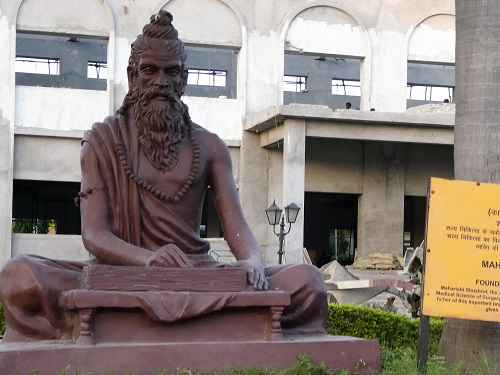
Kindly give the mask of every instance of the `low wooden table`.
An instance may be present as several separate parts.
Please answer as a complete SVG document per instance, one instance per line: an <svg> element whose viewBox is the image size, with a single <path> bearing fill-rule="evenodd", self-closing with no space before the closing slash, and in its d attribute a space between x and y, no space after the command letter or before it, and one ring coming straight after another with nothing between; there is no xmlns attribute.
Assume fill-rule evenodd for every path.
<svg viewBox="0 0 500 375"><path fill-rule="evenodd" d="M177 320L173 322L164 322L153 319L145 312L142 300L156 294L162 294L161 298L167 300L175 294L191 299L205 298L207 293L195 292L119 292L84 290L65 291L60 299L61 306L67 310L76 310L79 314L79 325L77 344L86 345L98 343L138 342L187 342L232 341L277 340L282 338L280 320L283 310L290 302L289 293L278 291L230 293L235 296L222 309L191 318ZM218 292L209 293L222 296L228 293Z"/></svg>

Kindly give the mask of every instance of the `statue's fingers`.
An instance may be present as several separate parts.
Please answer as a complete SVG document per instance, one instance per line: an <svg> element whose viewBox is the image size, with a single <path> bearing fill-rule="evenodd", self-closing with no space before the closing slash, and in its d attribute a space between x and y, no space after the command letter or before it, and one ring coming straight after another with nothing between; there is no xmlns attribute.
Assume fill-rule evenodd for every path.
<svg viewBox="0 0 500 375"><path fill-rule="evenodd" d="M194 268L194 266L192 262L189 259L186 254L179 249L180 253L177 253L182 262L182 264L179 264L185 267L192 268Z"/></svg>
<svg viewBox="0 0 500 375"><path fill-rule="evenodd" d="M167 262L160 258L156 258L152 260L149 265L155 267L164 267L168 266Z"/></svg>
<svg viewBox="0 0 500 375"><path fill-rule="evenodd" d="M175 261L169 253L164 251L160 251L159 253L158 251L158 260L161 266L171 267L176 265Z"/></svg>
<svg viewBox="0 0 500 375"><path fill-rule="evenodd" d="M173 244L166 245L166 247L169 251L169 254L173 259L176 265L183 267L193 268L194 266L185 253L181 250L175 245Z"/></svg>
<svg viewBox="0 0 500 375"><path fill-rule="evenodd" d="M256 289L261 290L267 290L268 288L267 281L263 273L259 272L257 272L256 275Z"/></svg>
<svg viewBox="0 0 500 375"><path fill-rule="evenodd" d="M149 259L148 264L148 266L157 267L162 267L166 266L166 265L160 254L160 250L159 250L153 254Z"/></svg>
<svg viewBox="0 0 500 375"><path fill-rule="evenodd" d="M253 285L255 287L256 287L255 278L255 273L253 269L251 268L247 268L247 280L248 284Z"/></svg>
<svg viewBox="0 0 500 375"><path fill-rule="evenodd" d="M268 282L264 275L262 274L260 274L259 285L259 290L268 290Z"/></svg>
<svg viewBox="0 0 500 375"><path fill-rule="evenodd" d="M191 262L185 255L183 256L180 254L174 253L176 254L170 254L170 255L177 266L185 268L193 268L194 266Z"/></svg>

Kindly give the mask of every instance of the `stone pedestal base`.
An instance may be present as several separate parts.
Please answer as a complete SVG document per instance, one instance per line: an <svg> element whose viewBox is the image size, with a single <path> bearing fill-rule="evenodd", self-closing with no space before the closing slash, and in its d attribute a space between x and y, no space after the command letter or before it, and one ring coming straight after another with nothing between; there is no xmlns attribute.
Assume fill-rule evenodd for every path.
<svg viewBox="0 0 500 375"><path fill-rule="evenodd" d="M137 373L142 375L162 371L166 374L173 374L182 370L220 372L224 369L254 367L272 369L282 369L292 367L298 363L297 354L308 354L313 364L324 363L330 371L338 371L348 369L350 373L375 373L381 371L380 350L377 340L366 340L342 336L320 335L298 335L290 336L284 335L283 339L275 341L219 342L165 343L120 343L114 343L90 345L76 345L72 343L50 342L24 343L0 343L0 375L35 373L39 375L64 373L73 374L91 372L97 374L114 374Z"/></svg>

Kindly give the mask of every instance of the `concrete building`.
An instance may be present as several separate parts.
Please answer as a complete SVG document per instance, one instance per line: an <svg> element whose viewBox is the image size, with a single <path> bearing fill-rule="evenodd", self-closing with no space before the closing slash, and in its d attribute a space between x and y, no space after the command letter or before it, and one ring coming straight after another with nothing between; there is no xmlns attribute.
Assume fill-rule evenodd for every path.
<svg viewBox="0 0 500 375"><path fill-rule="evenodd" d="M101 0L5 0L0 3L0 249L0 266L15 254L32 253L61 259L84 259L87 255L79 235L79 214L72 201L79 190L80 171L79 162L80 141L86 129L118 109L127 90L126 68L131 44L151 15L163 8L172 12L180 37L188 47L189 82L184 100L194 121L218 134L229 146L243 210L263 250L266 263L277 263L278 240L263 211L274 201L281 207L293 202L302 208L285 241L286 262L302 262L304 246L316 257L319 265L334 258L350 263L355 255L366 255L383 249L402 254L405 246L418 245L424 237L427 187L429 176L453 178L453 104L441 104L445 98L453 102L455 35L454 1L362 0L163 0L159 1ZM213 239L215 249L224 247L221 229L209 198L204 213L204 234Z"/></svg>

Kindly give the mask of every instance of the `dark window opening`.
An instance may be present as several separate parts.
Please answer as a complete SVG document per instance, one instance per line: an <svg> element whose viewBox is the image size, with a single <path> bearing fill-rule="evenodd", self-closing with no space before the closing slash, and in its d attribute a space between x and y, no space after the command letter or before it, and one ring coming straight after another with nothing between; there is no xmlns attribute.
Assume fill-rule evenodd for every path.
<svg viewBox="0 0 500 375"><path fill-rule="evenodd" d="M360 59L329 55L320 55L308 53L299 53L286 51L285 56L283 98L284 104L296 103L325 105L334 108L345 108L345 103L350 102L354 108L359 108L361 91L360 86Z"/></svg>
<svg viewBox="0 0 500 375"><path fill-rule="evenodd" d="M407 108L425 104L434 103L452 102L454 98L455 78L455 66L450 64L428 63L408 61L407 70Z"/></svg>
<svg viewBox="0 0 500 375"><path fill-rule="evenodd" d="M360 81L347 80L343 79L333 78L332 81L332 95L356 96L361 96Z"/></svg>
<svg viewBox="0 0 500 375"><path fill-rule="evenodd" d="M404 233L403 254L406 253L406 250L409 246L415 248L421 245L425 237L426 216L427 204L427 197L413 196L405 196L404 201Z"/></svg>
<svg viewBox="0 0 500 375"><path fill-rule="evenodd" d="M81 234L81 225L80 210L75 204L75 198L80 190L80 183L76 182L37 181L31 180L14 180L13 188L13 196L12 229L14 233L62 234ZM204 238L217 238L224 237L221 223L216 209L211 190L207 189L203 205L200 234Z"/></svg>
<svg viewBox="0 0 500 375"><path fill-rule="evenodd" d="M208 86L225 87L226 85L227 72L224 71L214 70L192 69L188 69L188 79L187 84L189 85Z"/></svg>
<svg viewBox="0 0 500 375"><path fill-rule="evenodd" d="M284 81L283 90L286 92L296 92L298 93L303 92L307 92L306 85L307 76L289 76L285 75L284 77Z"/></svg>
<svg viewBox="0 0 500 375"><path fill-rule="evenodd" d="M29 73L36 74L55 75L59 75L60 67L60 60L52 58L32 58L28 57L18 56L15 62L15 69L16 73Z"/></svg>
<svg viewBox="0 0 500 375"><path fill-rule="evenodd" d="M75 204L74 200L80 189L80 183L76 182L39 181L29 180L14 180L13 187L13 191L12 232L18 233L59 234L81 234L81 227L80 210Z"/></svg>
<svg viewBox="0 0 500 375"><path fill-rule="evenodd" d="M187 96L209 97L222 98L236 98L237 81L237 54L238 50L229 48L215 48L203 46L192 46L186 46L187 57L185 65L188 71L188 80L185 92Z"/></svg>
<svg viewBox="0 0 500 375"><path fill-rule="evenodd" d="M454 87L444 87L428 85L423 85L407 84L407 100L416 100L434 102L442 102L447 99L449 103L453 101L453 95Z"/></svg>
<svg viewBox="0 0 500 375"><path fill-rule="evenodd" d="M103 62L97 62L89 61L87 65L87 78L102 79L107 79L107 64Z"/></svg>
<svg viewBox="0 0 500 375"><path fill-rule="evenodd" d="M31 86L75 88L75 89L106 90L107 86L106 78L107 74L107 40L88 37L77 37L66 35L24 33L18 32L16 38L16 85Z"/></svg>
<svg viewBox="0 0 500 375"><path fill-rule="evenodd" d="M203 204L202 216L201 220L200 231L200 236L203 238L220 238L224 237L222 226L216 209L214 200L212 192L210 188L208 188L205 194L205 198Z"/></svg>
<svg viewBox="0 0 500 375"><path fill-rule="evenodd" d="M331 229L329 232L329 253L331 254L332 260L334 259L343 264L351 264L352 262L351 258L354 254L355 249L354 245L356 241L354 237L354 231L349 229Z"/></svg>
<svg viewBox="0 0 500 375"><path fill-rule="evenodd" d="M304 244L312 261L316 266L320 267L329 262L336 260L343 265L353 264L354 260L357 241L358 199L358 195L351 194L319 193L305 192L304 219Z"/></svg>

